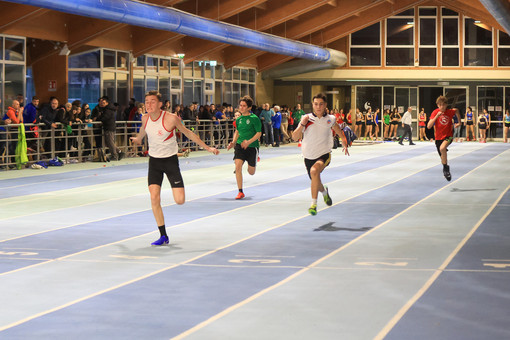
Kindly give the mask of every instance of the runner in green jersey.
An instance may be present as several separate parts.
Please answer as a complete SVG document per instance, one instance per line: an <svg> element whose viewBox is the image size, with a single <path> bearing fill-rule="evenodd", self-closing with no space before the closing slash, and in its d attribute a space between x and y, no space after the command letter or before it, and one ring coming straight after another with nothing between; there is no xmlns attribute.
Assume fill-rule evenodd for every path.
<svg viewBox="0 0 510 340"><path fill-rule="evenodd" d="M234 158L236 179L239 192L235 199L241 199L245 197L243 190L242 166L246 160L248 163L248 172L251 176L255 174L257 161L258 157L259 141L261 134L261 121L256 115L251 113L250 111L253 101L248 95L239 100L239 109L241 116L236 121L236 130L232 142L228 144L227 151L233 147L234 147Z"/></svg>

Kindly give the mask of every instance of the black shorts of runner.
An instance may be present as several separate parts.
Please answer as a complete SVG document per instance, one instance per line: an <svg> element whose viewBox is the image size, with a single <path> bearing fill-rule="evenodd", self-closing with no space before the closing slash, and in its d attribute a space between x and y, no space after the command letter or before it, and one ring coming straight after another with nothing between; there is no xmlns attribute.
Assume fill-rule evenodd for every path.
<svg viewBox="0 0 510 340"><path fill-rule="evenodd" d="M479 129L483 130L487 129L487 125L484 123L479 123L478 126Z"/></svg>
<svg viewBox="0 0 510 340"><path fill-rule="evenodd" d="M510 123L505 122L504 125L506 127L510 127Z"/></svg>
<svg viewBox="0 0 510 340"><path fill-rule="evenodd" d="M307 159L305 158L304 160L308 175L311 179L310 171L313 166L316 162L320 160L323 161L325 166L323 167L327 167L330 163L331 159L331 153L326 153L328 154L325 154L316 159L310 160L312 159Z"/></svg>
<svg viewBox="0 0 510 340"><path fill-rule="evenodd" d="M178 158L177 155L175 155L165 158L157 158L151 157L149 158L148 175L148 185L157 185L161 186L163 181L163 175L166 174L172 188L183 188L184 184L182 176L180 171Z"/></svg>
<svg viewBox="0 0 510 340"><path fill-rule="evenodd" d="M442 144L444 141L448 141L448 145L447 146L451 144L453 140L453 137L447 137L446 139L442 140L436 140L435 142L436 146L439 156L441 156L440 148Z"/></svg>
<svg viewBox="0 0 510 340"><path fill-rule="evenodd" d="M471 126L469 125L474 125L473 122L474 121L468 121L467 120L466 125Z"/></svg>
<svg viewBox="0 0 510 340"><path fill-rule="evenodd" d="M397 121L391 121L391 124L393 125L397 125L400 123Z"/></svg>
<svg viewBox="0 0 510 340"><path fill-rule="evenodd" d="M234 150L234 158L232 159L239 159L247 162L249 166L254 167L256 167L258 152L258 148L254 147L248 147L245 149L242 148L241 145L236 143Z"/></svg>
<svg viewBox="0 0 510 340"><path fill-rule="evenodd" d="M356 125L363 125L363 121L358 121L357 120Z"/></svg>

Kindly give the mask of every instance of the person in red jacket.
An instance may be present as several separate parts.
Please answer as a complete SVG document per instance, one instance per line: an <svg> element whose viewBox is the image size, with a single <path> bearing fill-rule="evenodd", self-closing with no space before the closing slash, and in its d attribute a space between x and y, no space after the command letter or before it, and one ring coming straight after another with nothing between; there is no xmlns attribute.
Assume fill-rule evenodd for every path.
<svg viewBox="0 0 510 340"><path fill-rule="evenodd" d="M443 173L448 182L451 180L451 176L450 169L447 163L447 148L453 140L452 134L453 126L452 120L455 115L457 118L457 122L461 122L459 112L457 108L447 109L447 98L444 96L439 96L436 101L438 108L432 112L430 119L427 125L428 129L436 128L435 135L435 141L437 150L441 158L441 161L443 165ZM456 127L459 123L455 123Z"/></svg>
<svg viewBox="0 0 510 340"><path fill-rule="evenodd" d="M14 158L17 142L17 129L11 129L11 133L7 132L9 130L2 127L0 133L2 136L2 143L0 143L0 152L3 152L4 147L7 146L7 155L12 156L10 162L14 164ZM10 106L5 114L2 118L4 121L9 122L10 120L10 124L19 124L23 122L23 107L21 107L18 100L12 100L12 106ZM15 167L15 165L11 164L10 167ZM5 142L8 138L9 141Z"/></svg>

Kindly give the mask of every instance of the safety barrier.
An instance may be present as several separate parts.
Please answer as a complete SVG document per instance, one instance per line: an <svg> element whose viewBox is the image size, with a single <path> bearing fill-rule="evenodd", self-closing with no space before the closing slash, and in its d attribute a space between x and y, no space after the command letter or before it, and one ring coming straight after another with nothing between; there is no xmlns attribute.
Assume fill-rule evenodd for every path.
<svg viewBox="0 0 510 340"><path fill-rule="evenodd" d="M60 123L56 123L57 127L49 129L43 124L25 124L25 132L29 162L24 166L28 167L39 161L45 161L59 157L65 163L77 163L97 160L97 150L101 149L106 147L101 122L73 124L70 131ZM184 126L200 137L207 145L225 149L234 134L233 120L223 120L219 121L207 120L198 121L183 121ZM128 157L145 156L147 151L147 139L145 137L142 145L134 146L129 138L136 136L141 125L141 121L117 121L116 126L116 146ZM18 132L19 124L0 125L0 169L16 169L15 154L16 147L18 140ZM201 148L190 140L181 132L177 131L177 139L180 153L187 150L196 151Z"/></svg>

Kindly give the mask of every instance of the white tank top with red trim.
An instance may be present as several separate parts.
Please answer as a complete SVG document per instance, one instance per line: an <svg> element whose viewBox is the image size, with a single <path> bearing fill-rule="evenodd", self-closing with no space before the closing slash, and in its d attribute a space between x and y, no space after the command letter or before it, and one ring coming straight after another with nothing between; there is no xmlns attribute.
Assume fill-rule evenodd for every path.
<svg viewBox="0 0 510 340"><path fill-rule="evenodd" d="M145 131L148 137L149 153L150 156L156 158L166 158L175 155L178 151L178 147L175 128L169 132L164 125L165 114L171 114L165 111L160 111L159 117L154 121L149 115L145 125Z"/></svg>

